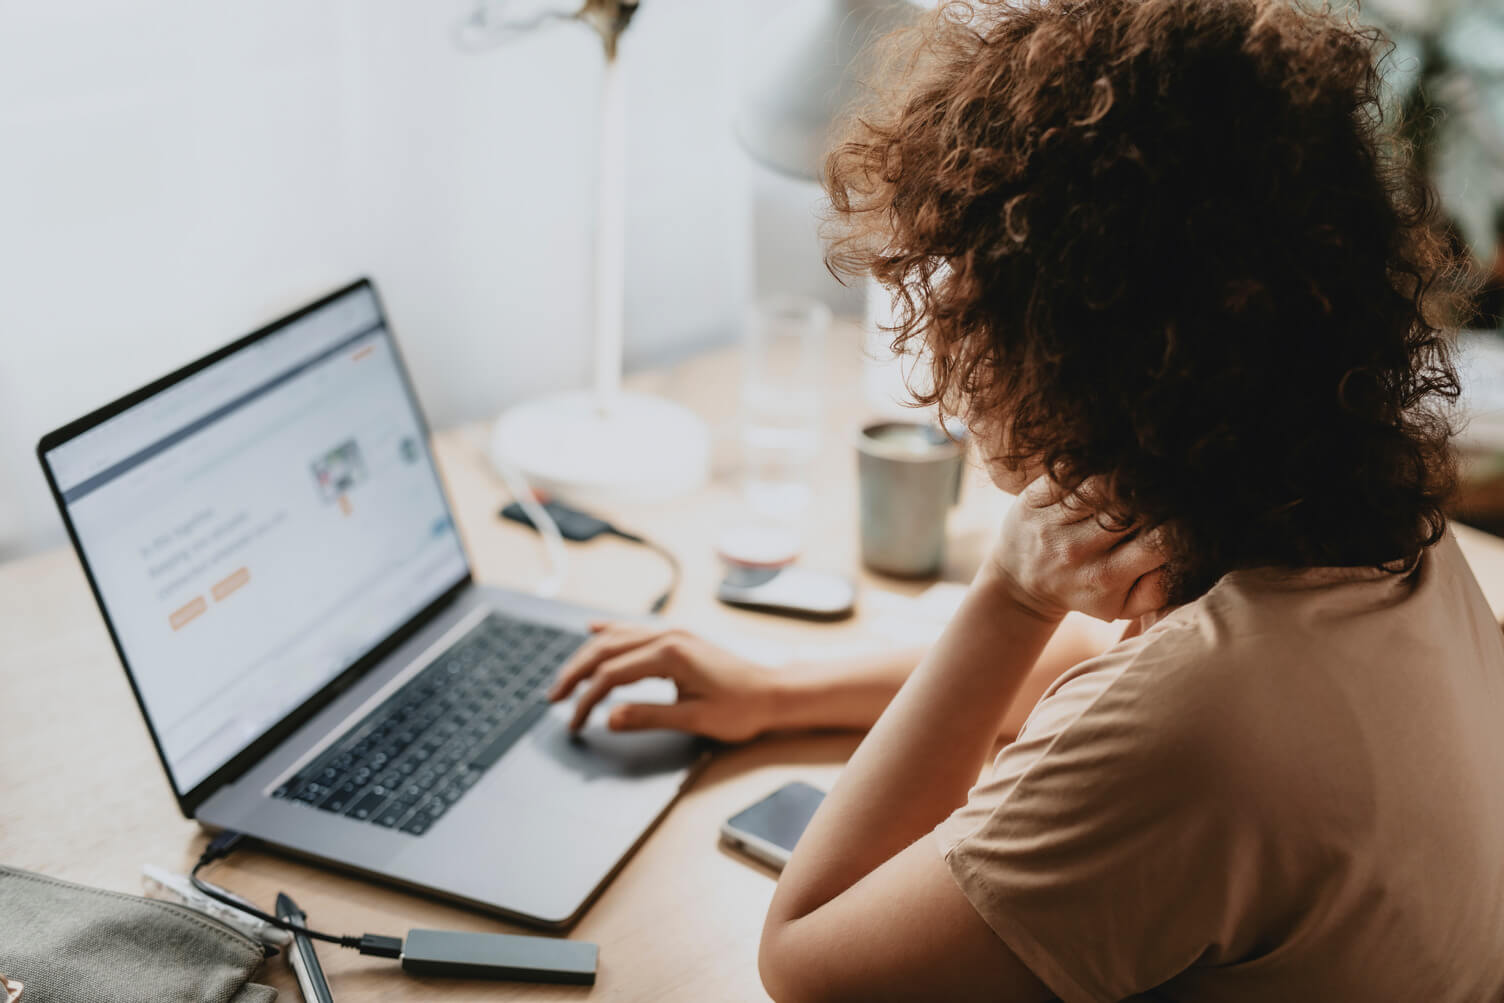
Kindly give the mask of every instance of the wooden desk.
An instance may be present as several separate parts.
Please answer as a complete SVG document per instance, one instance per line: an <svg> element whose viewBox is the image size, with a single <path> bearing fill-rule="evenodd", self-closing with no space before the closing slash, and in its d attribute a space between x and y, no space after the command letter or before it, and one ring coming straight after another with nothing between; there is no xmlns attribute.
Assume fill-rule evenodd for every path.
<svg viewBox="0 0 1504 1003"><path fill-rule="evenodd" d="M206 842L195 824L180 817L79 567L70 550L57 550L0 567L0 861L104 888L139 892L141 863L154 862L186 872ZM850 734L774 738L721 752L584 917L571 936L601 944L601 973L594 989L407 978L390 962L321 946L321 957L339 1000L643 1000L697 1003L765 999L755 970L756 944L773 885L770 874L719 848L716 835L722 819L791 778L828 786L857 742ZM875 636L863 614L844 624L817 626L734 611L712 600L718 569L710 548L718 530L736 517L734 418L737 359L725 350L637 378L635 386L684 401L711 421L716 434L715 478L705 491L667 504L618 508L611 517L672 547L684 562L684 581L670 616L700 629L750 635L770 642L857 641ZM515 929L490 917L249 849L212 869L212 878L267 906L280 888L292 891L315 925L333 931L402 934L412 926L491 931ZM479 579L526 589L544 567L537 537L493 516L507 496L484 462L485 428L477 426L438 435L437 454ZM853 329L842 326L836 347L809 563L856 572L854 430L862 415ZM572 548L567 598L630 612L644 609L663 586L665 572L655 555L624 543L603 540ZM945 577L964 582L1006 503L975 470L951 525L953 556ZM1458 531L1497 612L1504 613L1504 542L1465 529ZM291 972L279 957L259 977L298 999ZM862 575L864 589L913 594L925 586Z"/></svg>

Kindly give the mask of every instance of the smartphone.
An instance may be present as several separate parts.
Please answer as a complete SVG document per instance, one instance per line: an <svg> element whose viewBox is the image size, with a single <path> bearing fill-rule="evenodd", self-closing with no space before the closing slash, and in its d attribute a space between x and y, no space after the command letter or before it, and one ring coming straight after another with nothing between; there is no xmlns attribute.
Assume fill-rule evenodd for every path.
<svg viewBox="0 0 1504 1003"><path fill-rule="evenodd" d="M803 782L791 782L727 820L721 827L721 837L726 844L779 871L785 866L799 838L823 800L824 792Z"/></svg>
<svg viewBox="0 0 1504 1003"><path fill-rule="evenodd" d="M844 619L852 615L855 607L855 588L850 580L838 575L799 567L764 567L732 565L717 589L717 599L731 606L806 619L829 621Z"/></svg>

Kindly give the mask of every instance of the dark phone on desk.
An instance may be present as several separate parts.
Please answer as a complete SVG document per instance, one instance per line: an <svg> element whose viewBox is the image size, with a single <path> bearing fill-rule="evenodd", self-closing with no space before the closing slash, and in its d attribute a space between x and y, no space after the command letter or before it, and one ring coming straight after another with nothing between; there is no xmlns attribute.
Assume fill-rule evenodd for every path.
<svg viewBox="0 0 1504 1003"><path fill-rule="evenodd" d="M795 781L785 785L763 799L727 820L721 828L722 839L728 845L778 870L785 866L799 838L823 800L824 792L807 784Z"/></svg>

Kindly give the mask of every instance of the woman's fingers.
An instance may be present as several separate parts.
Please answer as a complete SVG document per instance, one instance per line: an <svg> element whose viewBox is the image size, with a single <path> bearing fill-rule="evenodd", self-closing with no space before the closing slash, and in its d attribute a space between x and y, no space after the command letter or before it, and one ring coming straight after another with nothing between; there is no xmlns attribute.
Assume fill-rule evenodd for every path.
<svg viewBox="0 0 1504 1003"><path fill-rule="evenodd" d="M1103 524L1104 489L1100 478L1089 478L1069 492L1043 476L1026 487L1020 502L1009 514L992 557L1019 603L1042 614L1058 616L1075 609L1106 620L1122 617L1129 608L1146 613L1162 605L1164 596L1163 551L1158 532Z"/></svg>
<svg viewBox="0 0 1504 1003"><path fill-rule="evenodd" d="M614 731L631 731L665 729L689 732L696 731L698 709L693 704L677 703L672 705L650 704L623 704L612 709L607 721L609 728Z"/></svg>
<svg viewBox="0 0 1504 1003"><path fill-rule="evenodd" d="M1058 504L1064 499L1066 493L1048 474L1042 474L1027 484L1018 497L1018 502L1026 504L1035 509L1048 509Z"/></svg>
<svg viewBox="0 0 1504 1003"><path fill-rule="evenodd" d="M1159 544L1158 534L1151 532L1121 535L1100 559L1100 580L1105 590L1102 600L1102 612L1093 614L1105 619L1132 618L1159 609L1164 605L1166 596L1164 566L1165 559Z"/></svg>
<svg viewBox="0 0 1504 1003"><path fill-rule="evenodd" d="M650 643L639 645L624 653L601 663L594 672L590 684L578 699L570 725L571 731L581 728L592 709L616 687L650 677L658 676L674 679L674 668L682 663L664 657L661 639L655 639Z"/></svg>
<svg viewBox="0 0 1504 1003"><path fill-rule="evenodd" d="M589 677L605 662L653 640L664 632L662 628L635 624L594 624L591 629L596 632L595 636L579 648L561 668L558 677L548 693L549 700L557 702L569 696L580 682Z"/></svg>
<svg viewBox="0 0 1504 1003"><path fill-rule="evenodd" d="M1075 525L1095 516L1099 507L1097 503L1101 493L1101 477L1088 478L1073 489L1068 491L1048 475L1041 475L1027 485L1019 498L1035 508L1050 510L1054 520L1061 525Z"/></svg>
<svg viewBox="0 0 1504 1003"><path fill-rule="evenodd" d="M1134 535L1115 535L1111 549L1102 557L1112 578L1121 582L1137 579L1164 565L1164 557L1159 544L1158 535L1154 533L1139 533Z"/></svg>

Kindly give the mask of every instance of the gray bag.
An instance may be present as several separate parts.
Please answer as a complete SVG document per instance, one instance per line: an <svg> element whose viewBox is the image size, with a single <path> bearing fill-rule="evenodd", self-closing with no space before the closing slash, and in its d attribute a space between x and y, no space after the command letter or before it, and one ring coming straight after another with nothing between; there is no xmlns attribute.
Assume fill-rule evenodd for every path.
<svg viewBox="0 0 1504 1003"><path fill-rule="evenodd" d="M0 972L25 984L21 1003L166 1003L170 1001L212 1001L216 1003L264 1003L277 999L276 989L249 982L265 958L261 945L218 921L181 905L83 886L0 865Z"/></svg>

